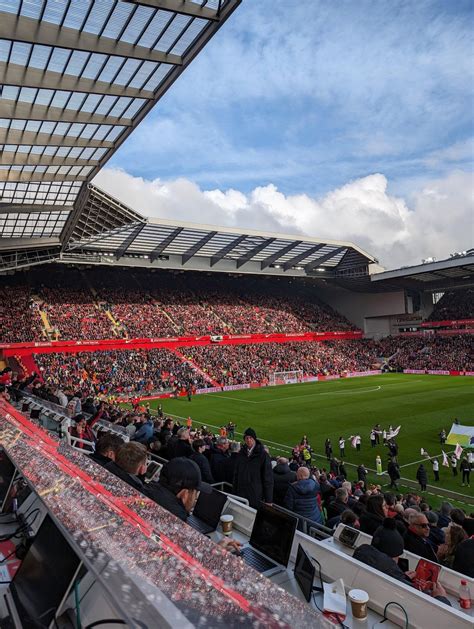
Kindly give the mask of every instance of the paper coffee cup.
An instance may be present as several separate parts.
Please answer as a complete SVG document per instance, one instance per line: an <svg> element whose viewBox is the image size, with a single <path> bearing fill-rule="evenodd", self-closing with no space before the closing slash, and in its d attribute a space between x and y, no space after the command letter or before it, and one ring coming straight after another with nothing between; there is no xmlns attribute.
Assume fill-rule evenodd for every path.
<svg viewBox="0 0 474 629"><path fill-rule="evenodd" d="M226 535L231 535L234 517L231 515L222 515L220 518L221 525L223 534Z"/></svg>
<svg viewBox="0 0 474 629"><path fill-rule="evenodd" d="M354 618L361 620L366 619L368 614L367 605L369 598L368 594L364 590L356 589L348 591L348 595L351 605L353 619Z"/></svg>

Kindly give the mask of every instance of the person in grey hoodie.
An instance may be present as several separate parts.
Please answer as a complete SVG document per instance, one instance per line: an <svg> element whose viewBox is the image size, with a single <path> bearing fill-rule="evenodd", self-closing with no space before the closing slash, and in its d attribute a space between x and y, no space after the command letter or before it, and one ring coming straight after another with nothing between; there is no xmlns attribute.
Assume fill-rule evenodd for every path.
<svg viewBox="0 0 474 629"><path fill-rule="evenodd" d="M321 524L325 523L319 506L318 497L320 490L319 484L311 477L308 468L304 467L300 467L297 472L297 478L296 482L290 484L284 502L284 507L294 512L299 515Z"/></svg>

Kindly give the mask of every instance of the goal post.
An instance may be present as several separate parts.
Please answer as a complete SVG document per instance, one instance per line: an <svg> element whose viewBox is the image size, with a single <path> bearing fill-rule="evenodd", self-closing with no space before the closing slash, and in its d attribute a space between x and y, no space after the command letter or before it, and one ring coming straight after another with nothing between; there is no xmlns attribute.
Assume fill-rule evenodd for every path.
<svg viewBox="0 0 474 629"><path fill-rule="evenodd" d="M293 384L303 382L303 375L304 375L302 370L297 370L293 371L289 371L273 372L269 374L269 385L272 386L289 384Z"/></svg>

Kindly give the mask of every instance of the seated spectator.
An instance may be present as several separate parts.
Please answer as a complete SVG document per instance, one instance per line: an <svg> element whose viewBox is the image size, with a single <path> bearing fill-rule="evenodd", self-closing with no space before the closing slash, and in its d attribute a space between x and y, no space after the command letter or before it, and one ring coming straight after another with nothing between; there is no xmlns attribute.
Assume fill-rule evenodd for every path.
<svg viewBox="0 0 474 629"><path fill-rule="evenodd" d="M69 431L71 436L76 438L90 442L94 444L96 440L93 432L84 415L78 414L72 420L75 421L75 425L70 427ZM74 444L75 447L90 451L92 451L93 447L79 441Z"/></svg>
<svg viewBox="0 0 474 629"><path fill-rule="evenodd" d="M121 437L113 433L105 433L99 437L95 447L95 451L88 456L97 463L105 467L112 461L115 461L116 455L118 451L124 444L124 442Z"/></svg>
<svg viewBox="0 0 474 629"><path fill-rule="evenodd" d="M140 427L137 428L133 435L133 440L139 443L146 445L150 442L153 437L154 431L154 424L151 415L147 417L143 417L143 421Z"/></svg>
<svg viewBox="0 0 474 629"><path fill-rule="evenodd" d="M354 552L353 557L358 560L408 585L412 585L412 579L416 574L412 572L403 572L398 565L398 560L404 551L404 540L400 534L396 529L396 522L391 518L385 518L382 526L377 529L374 534L372 540L371 545L365 544L358 547ZM446 596L446 592L439 582L435 582L431 595L435 598L448 605L451 605Z"/></svg>
<svg viewBox="0 0 474 629"><path fill-rule="evenodd" d="M190 457L193 453L193 449L191 445L190 438L190 432L188 428L183 426L177 431L176 436L171 439L168 443L168 459L170 460L177 457Z"/></svg>
<svg viewBox="0 0 474 629"><path fill-rule="evenodd" d="M289 485L284 501L284 507L292 511L301 516L309 519L320 524L324 524L324 520L318 503L319 485L314 479L310 477L310 472L307 467L303 466L297 470L297 480Z"/></svg>
<svg viewBox="0 0 474 629"><path fill-rule="evenodd" d="M448 527L451 522L450 514L453 509L452 505L448 502L442 502L440 507L440 511L438 513L438 527L443 528Z"/></svg>
<svg viewBox="0 0 474 629"><path fill-rule="evenodd" d="M193 453L190 455L190 459L194 461L198 466L201 472L201 476L203 481L207 483L212 484L215 482L211 472L211 470L208 458L203 454L206 450L205 443L203 439L195 439L192 444Z"/></svg>
<svg viewBox="0 0 474 629"><path fill-rule="evenodd" d="M156 502L182 520L186 521L188 517L192 512L198 499L200 491L209 495L212 491L211 486L206 483L202 482L199 466L192 460L182 457L177 457L172 460L163 467L161 471L159 481L150 488L149 496Z"/></svg>
<svg viewBox="0 0 474 629"><path fill-rule="evenodd" d="M440 545L445 543L445 534L443 530L439 528L438 523L438 514L433 511L427 511L425 514L428 520L430 527L430 531L428 541L433 547L434 551L437 553Z"/></svg>
<svg viewBox="0 0 474 629"><path fill-rule="evenodd" d="M224 472L223 465L229 456L229 441L226 437L222 436L217 439L215 444L211 446L210 453L210 465L212 474L216 482L223 482L225 474Z"/></svg>
<svg viewBox="0 0 474 629"><path fill-rule="evenodd" d="M336 517L341 515L348 507L348 493L346 489L341 487L336 489L334 498L330 501L326 509L327 513L327 519L330 520Z"/></svg>
<svg viewBox="0 0 474 629"><path fill-rule="evenodd" d="M370 495L367 501L366 512L361 515L360 524L361 531L370 535L373 535L378 528L382 525L385 518L386 518L388 509L383 495L380 494Z"/></svg>
<svg viewBox="0 0 474 629"><path fill-rule="evenodd" d="M117 452L115 457L115 461L108 464L107 468L116 475L134 488L143 493L147 493L145 486L139 477L146 473L147 465L147 451L145 445L135 442L130 442L123 445Z"/></svg>
<svg viewBox="0 0 474 629"><path fill-rule="evenodd" d="M223 460L218 469L219 473L221 476L222 482L226 482L232 486L234 477L235 469L241 447L240 443L236 441L231 441L229 447L229 455Z"/></svg>
<svg viewBox="0 0 474 629"><path fill-rule="evenodd" d="M458 544L454 554L453 569L463 575L474 578L474 537L473 536Z"/></svg>
<svg viewBox="0 0 474 629"><path fill-rule="evenodd" d="M467 534L461 526L452 522L446 530L445 535L445 543L440 545L437 552L437 556L440 563L445 566L451 568L453 567L456 549L462 542L468 538Z"/></svg>
<svg viewBox="0 0 474 629"><path fill-rule="evenodd" d="M284 506L284 502L288 489L289 485L297 480L297 474L290 469L288 459L284 457L278 457L276 466L273 468L274 482L273 502L278 505Z"/></svg>
<svg viewBox="0 0 474 629"><path fill-rule="evenodd" d="M439 563L436 555L431 544L427 541L430 533L430 528L427 516L421 513L414 513L409 515L409 527L405 536L405 548L406 550L435 563Z"/></svg>

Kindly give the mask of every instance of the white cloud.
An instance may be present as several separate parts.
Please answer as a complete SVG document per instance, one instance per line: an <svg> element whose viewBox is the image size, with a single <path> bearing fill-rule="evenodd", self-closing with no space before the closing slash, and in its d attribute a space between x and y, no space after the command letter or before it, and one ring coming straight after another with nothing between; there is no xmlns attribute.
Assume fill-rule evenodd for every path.
<svg viewBox="0 0 474 629"><path fill-rule="evenodd" d="M133 176L121 170L108 168L103 170L95 179L96 183L110 193L146 216L150 216L216 225L269 230L283 233L302 234L318 238L351 241L377 257L381 263L390 268L417 262L423 257L433 256L441 259L456 250L464 250L472 245L473 235L472 193L473 189L472 175L461 171L455 171L440 179L423 182L411 195L409 203L402 198L389 194L387 178L381 174L373 174L350 182L316 199L306 194L285 195L272 184L255 188L248 195L234 189L202 191L195 183L183 178L170 181L156 179L152 181Z"/></svg>

